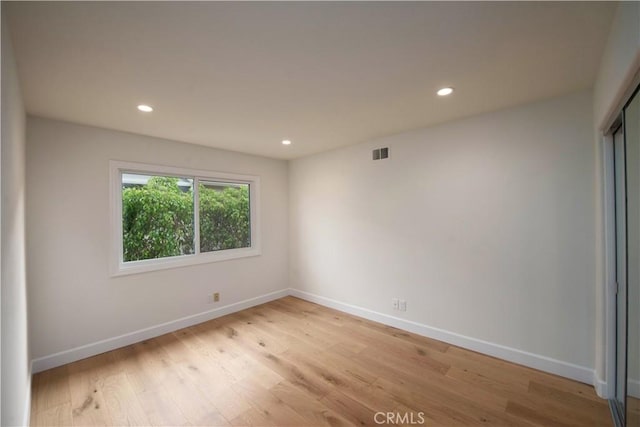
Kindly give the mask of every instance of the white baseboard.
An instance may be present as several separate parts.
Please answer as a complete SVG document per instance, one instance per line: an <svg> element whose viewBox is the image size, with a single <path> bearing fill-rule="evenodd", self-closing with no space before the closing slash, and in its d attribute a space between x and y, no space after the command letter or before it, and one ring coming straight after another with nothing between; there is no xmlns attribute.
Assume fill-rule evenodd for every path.
<svg viewBox="0 0 640 427"><path fill-rule="evenodd" d="M606 390L605 383L596 379L592 369L536 354L477 339L412 321L400 318L295 289L285 289L242 301L222 307L111 338L32 360L32 372L36 373L135 343L232 313L290 295L312 302L364 318L458 346L515 363L589 384L593 384L599 395ZM640 390L640 382L636 382L629 390L637 395Z"/></svg>
<svg viewBox="0 0 640 427"><path fill-rule="evenodd" d="M633 397L640 399L640 381L631 379L629 379L627 383L627 394Z"/></svg>
<svg viewBox="0 0 640 427"><path fill-rule="evenodd" d="M290 289L290 295L312 302L348 313L424 336L515 363L589 384L593 384L594 370L589 368L547 357L462 335L416 322L381 313L296 289Z"/></svg>
<svg viewBox="0 0 640 427"><path fill-rule="evenodd" d="M609 393L608 389L607 384L604 380L599 379L594 372L593 383L594 388L598 396L603 399L609 399Z"/></svg>
<svg viewBox="0 0 640 427"><path fill-rule="evenodd" d="M289 289L285 289L228 305L208 311L185 317L158 325L71 349L32 360L32 372L36 373L112 350L142 341L210 320L219 317L233 313L289 295Z"/></svg>
<svg viewBox="0 0 640 427"><path fill-rule="evenodd" d="M607 385L605 381L595 378L593 384L595 389L598 396L604 399L614 398L613 397L607 388ZM636 398L640 398L640 381L631 379L629 379L627 383L627 394L632 397Z"/></svg>

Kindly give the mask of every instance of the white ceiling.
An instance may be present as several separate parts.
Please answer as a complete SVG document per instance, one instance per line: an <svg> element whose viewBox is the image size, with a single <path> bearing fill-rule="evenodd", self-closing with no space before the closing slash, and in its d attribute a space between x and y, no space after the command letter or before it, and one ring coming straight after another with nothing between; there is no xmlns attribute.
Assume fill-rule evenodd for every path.
<svg viewBox="0 0 640 427"><path fill-rule="evenodd" d="M27 110L31 114L277 158L294 158L382 136L592 87L616 3L548 2L453 3L391 2L129 2L5 2ZM450 85L457 89L450 98L436 97L437 88ZM136 105L147 102L156 109L151 115L137 112ZM281 146L281 139L292 139L292 146Z"/></svg>

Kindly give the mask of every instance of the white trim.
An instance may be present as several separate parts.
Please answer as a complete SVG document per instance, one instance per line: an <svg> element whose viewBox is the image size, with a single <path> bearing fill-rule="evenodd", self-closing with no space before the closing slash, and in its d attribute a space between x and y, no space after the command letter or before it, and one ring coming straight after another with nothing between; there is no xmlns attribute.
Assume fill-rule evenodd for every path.
<svg viewBox="0 0 640 427"><path fill-rule="evenodd" d="M200 244L201 240L200 231L200 208L199 210L200 202L200 191L193 191L194 216L193 220L194 228L194 246L195 254L200 254ZM199 188L200 182L200 178L196 176L193 180L193 189Z"/></svg>
<svg viewBox="0 0 640 427"><path fill-rule="evenodd" d="M168 166L109 160L110 194L110 234L111 248L109 256L109 272L111 277L148 272L153 271L228 260L261 255L260 186L260 176L172 167ZM197 186L199 179L236 183L249 184L250 210L250 223L251 247L226 250L204 253L200 253L199 242L198 208L194 212L194 231L195 241L194 254L128 262L124 263L122 249L122 206L121 173L139 173L151 175L157 175L194 178L193 186ZM198 206L197 191L194 191L194 206Z"/></svg>
<svg viewBox="0 0 640 427"><path fill-rule="evenodd" d="M277 291L215 309L100 341L32 360L31 372L36 373L92 356L210 320L291 295L312 302L373 321L392 326L427 337L525 366L593 385L600 396L606 388L606 383L596 378L594 370L589 368L528 352L477 339L412 321L395 317L300 290L290 288ZM640 391L640 382L636 381L633 386L635 391Z"/></svg>
<svg viewBox="0 0 640 427"><path fill-rule="evenodd" d="M137 261L133 261L125 263L119 263L118 267L112 266L112 268L118 268L116 272L112 269L111 277L116 277L149 272L166 269L178 268L206 263L225 261L240 258L258 256L262 253L256 248L239 248L237 249L229 249L221 251L161 258Z"/></svg>
<svg viewBox="0 0 640 427"><path fill-rule="evenodd" d="M26 389L25 405L23 419L23 426L30 426L31 412L31 396L33 372L33 362L31 362L29 368L28 382Z"/></svg>
<svg viewBox="0 0 640 427"><path fill-rule="evenodd" d="M615 96L611 102L608 111L601 123L599 128L604 132L607 132L613 124L620 113L633 94L635 90L640 84L640 50L636 52L635 56L624 77Z"/></svg>
<svg viewBox="0 0 640 427"><path fill-rule="evenodd" d="M532 353L477 339L412 321L399 318L335 300L296 289L290 289L290 295L312 302L381 323L464 348L502 359L508 361L589 384L593 383L594 373L593 369Z"/></svg>
<svg viewBox="0 0 640 427"><path fill-rule="evenodd" d="M602 138L601 142L602 146L603 172L602 178L603 184L603 204L604 242L604 292L605 298L604 302L605 330L605 342L604 355L605 359L604 386L602 394L598 393L601 398L611 398L615 395L616 331L616 270L615 241L616 237L615 222L615 199L613 158L614 154L612 136L608 135Z"/></svg>
<svg viewBox="0 0 640 427"><path fill-rule="evenodd" d="M627 394L632 397L640 399L640 381L638 380L628 379L627 382Z"/></svg>
<svg viewBox="0 0 640 427"><path fill-rule="evenodd" d="M593 385L597 395L601 398L606 399L608 399L607 394L608 396L608 386L606 382L598 378L596 373L594 371Z"/></svg>
<svg viewBox="0 0 640 427"><path fill-rule="evenodd" d="M288 289L284 289L204 312L167 322L161 324L103 340L35 359L31 362L33 373L39 372L79 360L132 344L204 322L216 318L243 310L261 304L290 295Z"/></svg>

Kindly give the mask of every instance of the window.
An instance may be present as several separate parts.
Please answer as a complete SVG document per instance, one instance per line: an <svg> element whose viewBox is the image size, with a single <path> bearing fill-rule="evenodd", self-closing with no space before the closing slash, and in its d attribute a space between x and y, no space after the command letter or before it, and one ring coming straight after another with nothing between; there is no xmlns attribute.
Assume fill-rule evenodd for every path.
<svg viewBox="0 0 640 427"><path fill-rule="evenodd" d="M256 255L260 255L258 217L259 189L259 177L112 161L111 165L113 250L112 275L129 274Z"/></svg>

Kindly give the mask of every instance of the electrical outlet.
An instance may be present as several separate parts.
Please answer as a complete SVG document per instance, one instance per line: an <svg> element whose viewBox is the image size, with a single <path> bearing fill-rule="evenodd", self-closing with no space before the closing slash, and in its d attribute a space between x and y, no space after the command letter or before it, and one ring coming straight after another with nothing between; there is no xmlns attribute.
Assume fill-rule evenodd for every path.
<svg viewBox="0 0 640 427"><path fill-rule="evenodd" d="M397 298L392 298L392 306L394 310L399 310L399 299Z"/></svg>
<svg viewBox="0 0 640 427"><path fill-rule="evenodd" d="M213 293L213 302L219 302L220 300L220 295L217 291L216 293Z"/></svg>
<svg viewBox="0 0 640 427"><path fill-rule="evenodd" d="M399 310L402 311L406 311L407 309L407 301L405 300L399 300Z"/></svg>

